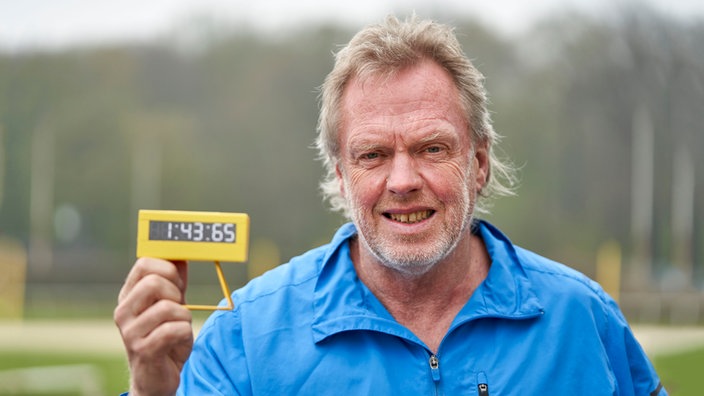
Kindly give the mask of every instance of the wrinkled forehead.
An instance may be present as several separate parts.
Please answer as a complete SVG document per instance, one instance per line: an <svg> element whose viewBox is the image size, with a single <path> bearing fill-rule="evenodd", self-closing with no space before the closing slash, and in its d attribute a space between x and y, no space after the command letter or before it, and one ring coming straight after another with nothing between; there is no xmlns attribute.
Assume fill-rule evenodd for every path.
<svg viewBox="0 0 704 396"><path fill-rule="evenodd" d="M356 76L351 79L346 86L341 99L341 125L344 129L346 123L363 114L394 115L401 113L423 112L429 117L448 118L459 117L451 122L466 122L465 113L462 106L458 90L451 76L440 65L430 61L418 65L399 70L395 74Z"/></svg>

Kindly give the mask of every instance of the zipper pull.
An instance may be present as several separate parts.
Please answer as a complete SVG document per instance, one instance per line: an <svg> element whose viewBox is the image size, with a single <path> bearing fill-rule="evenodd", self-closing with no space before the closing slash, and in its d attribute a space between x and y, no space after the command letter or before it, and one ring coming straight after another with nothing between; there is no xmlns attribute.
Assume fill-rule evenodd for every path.
<svg viewBox="0 0 704 396"><path fill-rule="evenodd" d="M489 396L488 385L484 383L480 383L482 384L478 384L478 392L479 396Z"/></svg>
<svg viewBox="0 0 704 396"><path fill-rule="evenodd" d="M434 354L432 354L429 359L429 363L432 377L435 382L438 382L440 379L439 365L439 361L438 357Z"/></svg>
<svg viewBox="0 0 704 396"><path fill-rule="evenodd" d="M478 395L481 396L489 396L488 382L486 374L484 372L480 372L477 376L478 390Z"/></svg>

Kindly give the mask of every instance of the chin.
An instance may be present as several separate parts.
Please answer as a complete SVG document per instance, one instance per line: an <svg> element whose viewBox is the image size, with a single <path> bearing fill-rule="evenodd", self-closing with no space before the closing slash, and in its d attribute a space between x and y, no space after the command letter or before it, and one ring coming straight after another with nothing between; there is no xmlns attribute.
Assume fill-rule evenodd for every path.
<svg viewBox="0 0 704 396"><path fill-rule="evenodd" d="M426 250L420 251L416 254L395 254L382 247L378 249L370 249L379 262L386 267L395 271L405 276L412 277L416 277L424 275L433 269L435 265L447 257L449 253L456 247L454 245L439 250L437 245ZM435 251L433 255L427 253Z"/></svg>
<svg viewBox="0 0 704 396"><path fill-rule="evenodd" d="M423 276L429 272L434 268L437 263L422 264L416 263L408 264L410 263L391 263L383 261L382 260L382 264L388 268L394 270L400 275L406 278L417 278Z"/></svg>

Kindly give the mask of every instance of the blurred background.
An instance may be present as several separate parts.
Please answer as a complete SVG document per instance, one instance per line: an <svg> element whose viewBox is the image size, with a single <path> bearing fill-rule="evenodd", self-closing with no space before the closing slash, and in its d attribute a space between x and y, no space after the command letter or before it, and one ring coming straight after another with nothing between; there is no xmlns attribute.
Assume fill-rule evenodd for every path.
<svg viewBox="0 0 704 396"><path fill-rule="evenodd" d="M504 137L499 148L521 168L518 197L498 199L487 218L501 228L515 243L578 269L599 282L619 301L627 317L635 324L702 325L704 315L704 3L692 0L590 1L358 1L347 4L317 0L244 2L204 1L92 1L0 0L0 317L25 321L6 331L32 334L25 322L47 323L29 345L64 325L68 332L110 321L120 286L134 260L138 209L161 209L245 212L251 216L250 262L224 265L232 288L312 247L327 242L343 219L327 210L317 186L323 172L313 145L318 108L317 89L332 66L332 55L360 26L381 21L390 12L404 17L412 12L454 25L466 52L486 77L495 127ZM222 297L211 265L192 265L188 299L211 304ZM12 364L28 354L12 346L12 337L0 345L0 370L35 364ZM96 366L118 374L114 388L126 387L124 363L114 361Z"/></svg>

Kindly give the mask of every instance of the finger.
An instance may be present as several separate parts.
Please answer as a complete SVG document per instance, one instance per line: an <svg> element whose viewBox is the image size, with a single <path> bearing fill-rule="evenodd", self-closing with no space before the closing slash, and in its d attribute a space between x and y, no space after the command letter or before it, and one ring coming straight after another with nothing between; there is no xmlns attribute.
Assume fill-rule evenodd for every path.
<svg viewBox="0 0 704 396"><path fill-rule="evenodd" d="M181 353L175 358L179 360L178 365L182 366L190 353L193 343L193 333L191 323L184 321L169 321L162 324L156 328L143 339L144 343L149 346L150 350L155 354L151 356L161 356L166 355L174 357L172 352L178 349Z"/></svg>
<svg viewBox="0 0 704 396"><path fill-rule="evenodd" d="M131 291L128 295L123 297L117 306L114 311L114 320L121 332L127 326L152 305L160 301L171 301L178 304L185 299L179 289L171 282L154 274L150 274L141 280Z"/></svg>
<svg viewBox="0 0 704 396"><path fill-rule="evenodd" d="M172 264L176 267L179 278L181 281L180 285L177 284L181 290L184 299L180 302L185 305L185 295L187 287L188 281L188 265L187 261L180 260L178 261L172 261Z"/></svg>
<svg viewBox="0 0 704 396"><path fill-rule="evenodd" d="M130 349L144 347L142 340L148 337L151 333L164 324L170 322L185 322L190 328L192 321L192 316L190 311L183 306L172 301L166 300L162 300L151 306L138 317L124 325L121 330L126 346Z"/></svg>
<svg viewBox="0 0 704 396"><path fill-rule="evenodd" d="M193 343L193 334L190 322L182 321L167 321L156 328L145 338L139 339L132 347L128 347L128 356L132 380L131 389L143 389L145 394L149 393L146 389L152 389L154 394L173 394L179 382L179 374L192 349Z"/></svg>
<svg viewBox="0 0 704 396"><path fill-rule="evenodd" d="M153 258L139 258L135 263L128 275L118 297L118 301L121 301L134 287L140 280L149 274L155 274L170 280L180 289L185 291L187 274L187 263L184 261L170 262L165 260Z"/></svg>
<svg viewBox="0 0 704 396"><path fill-rule="evenodd" d="M185 298L182 291L173 283L170 280L155 274L148 274L139 281L132 289L128 295L124 296L118 306L122 309L120 313L128 319L131 317L135 317L141 314L151 306L161 300L166 300L181 304Z"/></svg>

